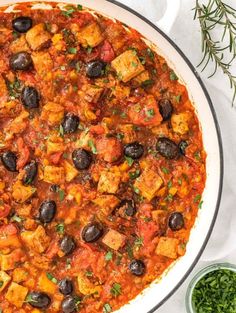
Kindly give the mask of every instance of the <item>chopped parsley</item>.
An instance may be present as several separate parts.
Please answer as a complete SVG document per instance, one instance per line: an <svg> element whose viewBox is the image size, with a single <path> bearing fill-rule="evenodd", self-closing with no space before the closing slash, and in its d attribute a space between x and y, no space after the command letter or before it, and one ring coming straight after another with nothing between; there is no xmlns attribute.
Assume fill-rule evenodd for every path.
<svg viewBox="0 0 236 313"><path fill-rule="evenodd" d="M93 272L91 271L86 271L85 274L87 277L93 277Z"/></svg>
<svg viewBox="0 0 236 313"><path fill-rule="evenodd" d="M58 281L51 273L47 272L46 274L47 278L55 284L57 284Z"/></svg>
<svg viewBox="0 0 236 313"><path fill-rule="evenodd" d="M133 172L129 172L129 175L130 179L134 180L135 179L140 176L140 170L137 169L137 170Z"/></svg>
<svg viewBox="0 0 236 313"><path fill-rule="evenodd" d="M113 287L110 289L110 293L115 297L119 296L121 293L121 285L119 283L115 283L111 286Z"/></svg>
<svg viewBox="0 0 236 313"><path fill-rule="evenodd" d="M64 129L62 125L60 125L59 128L59 133L60 137L64 137Z"/></svg>
<svg viewBox="0 0 236 313"><path fill-rule="evenodd" d="M78 4L77 7L78 10L81 11L83 10L83 6L80 4Z"/></svg>
<svg viewBox="0 0 236 313"><path fill-rule="evenodd" d="M174 100L178 103L181 101L181 97L183 96L180 95L176 95L178 96L174 96Z"/></svg>
<svg viewBox="0 0 236 313"><path fill-rule="evenodd" d="M112 260L113 256L113 252L112 251L108 251L105 256L105 260L108 261Z"/></svg>
<svg viewBox="0 0 236 313"><path fill-rule="evenodd" d="M201 195L199 194L197 194L194 199L194 203L196 203L200 202L201 198Z"/></svg>
<svg viewBox="0 0 236 313"><path fill-rule="evenodd" d="M117 139L122 140L124 138L124 134L122 133L117 133L117 136L116 134Z"/></svg>
<svg viewBox="0 0 236 313"><path fill-rule="evenodd" d="M131 64L135 69L138 65L136 62L132 61Z"/></svg>
<svg viewBox="0 0 236 313"><path fill-rule="evenodd" d="M140 192L139 188L138 188L134 186L133 185L133 189L136 194L139 194Z"/></svg>
<svg viewBox="0 0 236 313"><path fill-rule="evenodd" d="M198 161L201 161L201 152L200 151L196 151L194 154L194 158Z"/></svg>
<svg viewBox="0 0 236 313"><path fill-rule="evenodd" d="M21 223L25 220L23 218L15 214L16 215L12 216L11 221L19 223Z"/></svg>
<svg viewBox="0 0 236 313"><path fill-rule="evenodd" d="M150 48L147 48L146 51L147 54L152 61L154 61L155 54L154 53Z"/></svg>
<svg viewBox="0 0 236 313"><path fill-rule="evenodd" d="M65 196L65 191L61 189L60 188L58 192L59 198L59 200L62 202L64 200Z"/></svg>
<svg viewBox="0 0 236 313"><path fill-rule="evenodd" d="M0 281L0 288L3 286L4 282L2 281Z"/></svg>
<svg viewBox="0 0 236 313"><path fill-rule="evenodd" d="M90 147L93 154L97 154L97 150L94 144L93 140L89 139L91 140L88 140L88 146Z"/></svg>
<svg viewBox="0 0 236 313"><path fill-rule="evenodd" d="M93 48L89 46L88 48L87 46L87 53L90 54L92 53L93 49Z"/></svg>
<svg viewBox="0 0 236 313"><path fill-rule="evenodd" d="M162 167L161 169L164 174L169 174L169 169L165 167Z"/></svg>
<svg viewBox="0 0 236 313"><path fill-rule="evenodd" d="M137 237L134 242L134 248L135 246L138 250L142 245L143 247L143 238L141 237Z"/></svg>
<svg viewBox="0 0 236 313"><path fill-rule="evenodd" d="M134 160L130 157L125 156L125 160L126 160L129 166L132 166L134 162Z"/></svg>
<svg viewBox="0 0 236 313"><path fill-rule="evenodd" d="M150 79L143 81L141 85L143 88L151 87L154 83L155 82L151 79Z"/></svg>
<svg viewBox="0 0 236 313"><path fill-rule="evenodd" d="M225 269L218 269L208 273L199 280L194 288L192 295L192 303L194 308L194 312L199 313L236 313L236 273L231 270Z"/></svg>
<svg viewBox="0 0 236 313"><path fill-rule="evenodd" d="M73 47L71 47L68 49L68 53L71 54L76 54L77 52L77 48Z"/></svg>
<svg viewBox="0 0 236 313"><path fill-rule="evenodd" d="M105 303L107 304L104 304L103 309L103 313L108 313L112 312L112 308L109 303Z"/></svg>
<svg viewBox="0 0 236 313"><path fill-rule="evenodd" d="M72 15L75 11L76 13L76 8L73 6L66 6L66 10L64 10L62 11L62 15L68 18L72 17Z"/></svg>
<svg viewBox="0 0 236 313"><path fill-rule="evenodd" d="M173 70L172 72L171 70L170 75L170 80L174 81L179 79L178 78L178 77Z"/></svg>
<svg viewBox="0 0 236 313"><path fill-rule="evenodd" d="M153 108L149 109L145 112L145 113L148 118L151 118L155 116L155 112Z"/></svg>
<svg viewBox="0 0 236 313"><path fill-rule="evenodd" d="M58 224L56 226L56 232L61 235L63 235L65 231L65 225L62 223Z"/></svg>

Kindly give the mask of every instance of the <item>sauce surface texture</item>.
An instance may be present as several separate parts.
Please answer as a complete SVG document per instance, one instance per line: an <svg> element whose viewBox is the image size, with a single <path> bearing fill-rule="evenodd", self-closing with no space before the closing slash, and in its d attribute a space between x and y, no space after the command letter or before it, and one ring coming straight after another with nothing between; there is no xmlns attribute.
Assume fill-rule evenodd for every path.
<svg viewBox="0 0 236 313"><path fill-rule="evenodd" d="M31 10L31 3L15 6L21 11L13 13L0 12L0 244L0 311L6 313L74 312L89 313L114 311L135 297L168 268L175 260L184 255L190 232L202 203L201 198L205 183L205 155L199 123L186 89L164 59L147 46L138 32L121 23L90 12L81 6L68 6L61 10L55 6L52 10Z"/></svg>

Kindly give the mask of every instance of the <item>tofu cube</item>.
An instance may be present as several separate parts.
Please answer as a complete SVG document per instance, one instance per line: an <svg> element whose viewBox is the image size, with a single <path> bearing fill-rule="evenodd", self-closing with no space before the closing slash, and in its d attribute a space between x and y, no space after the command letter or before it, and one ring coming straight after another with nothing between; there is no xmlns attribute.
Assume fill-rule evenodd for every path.
<svg viewBox="0 0 236 313"><path fill-rule="evenodd" d="M51 80L52 77L51 72L53 68L53 62L49 53L47 52L36 52L32 54L32 58L34 66L35 69L40 78L44 80Z"/></svg>
<svg viewBox="0 0 236 313"><path fill-rule="evenodd" d="M14 269L13 274L13 281L17 283L20 283L26 281L28 278L29 280L29 274L24 268L20 268L18 267Z"/></svg>
<svg viewBox="0 0 236 313"><path fill-rule="evenodd" d="M100 44L103 40L102 32L99 26L96 22L92 22L92 23L84 27L76 34L77 36L77 40L81 43L83 47L95 47Z"/></svg>
<svg viewBox="0 0 236 313"><path fill-rule="evenodd" d="M12 282L8 289L6 294L5 297L9 302L17 307L17 308L21 308L24 302L28 292L28 288L25 287L18 284L14 282Z"/></svg>
<svg viewBox="0 0 236 313"><path fill-rule="evenodd" d="M123 82L127 82L144 71L145 69L141 63L135 51L131 50L127 50L116 58L111 62L112 67L116 70L118 76Z"/></svg>
<svg viewBox="0 0 236 313"><path fill-rule="evenodd" d="M40 23L31 28L26 34L26 39L29 45L32 50L38 50L46 46L51 39L51 36L49 32L47 31L44 23Z"/></svg>
<svg viewBox="0 0 236 313"><path fill-rule="evenodd" d="M48 278L45 272L43 272L40 276L38 282L38 289L46 293L53 294L55 294L57 290L57 285L50 280Z"/></svg>
<svg viewBox="0 0 236 313"><path fill-rule="evenodd" d="M175 238L164 237L160 237L156 250L156 254L159 255L161 255L172 259L176 259L178 256L178 252L177 254L178 248L179 240Z"/></svg>
<svg viewBox="0 0 236 313"><path fill-rule="evenodd" d="M15 40L11 42L10 47L9 47L11 52L13 53L17 53L23 51L29 52L30 50L25 38L25 36L23 33L20 37Z"/></svg>
<svg viewBox="0 0 236 313"><path fill-rule="evenodd" d="M171 124L174 132L179 134L182 135L186 134L189 131L189 127L188 123L190 118L190 114L187 112L183 112L185 113L174 114L172 115L171 120Z"/></svg>
<svg viewBox="0 0 236 313"><path fill-rule="evenodd" d="M56 184L60 185L60 184L64 183L65 179L65 172L64 167L49 166L45 166L44 171L44 175L43 179L44 181L49 183Z"/></svg>
<svg viewBox="0 0 236 313"><path fill-rule="evenodd" d="M104 89L104 88L94 85L93 85L90 84L83 87L82 91L84 94L84 98L87 102L92 103L97 103L99 100L101 96Z"/></svg>
<svg viewBox="0 0 236 313"><path fill-rule="evenodd" d="M102 241L105 245L112 249L117 251L118 250L122 247L124 246L126 240L126 236L122 234L115 230L111 229L110 229L103 238Z"/></svg>
<svg viewBox="0 0 236 313"><path fill-rule="evenodd" d="M93 203L100 207L100 209L101 213L107 216L112 212L119 203L120 201L116 196L112 195L100 195L100 196L93 200Z"/></svg>
<svg viewBox="0 0 236 313"><path fill-rule="evenodd" d="M150 80L150 76L148 71L146 70L140 74L133 79L134 82L141 85L143 82Z"/></svg>
<svg viewBox="0 0 236 313"><path fill-rule="evenodd" d="M163 183L162 179L158 174L157 172L152 169L145 169L139 178L137 178L135 182L134 187L138 189L142 196L146 198L146 199L150 201L151 200L155 197L158 190L159 190Z"/></svg>
<svg viewBox="0 0 236 313"><path fill-rule="evenodd" d="M23 242L27 245L27 247L38 253L43 253L48 247L50 243L50 237L48 237L43 226L39 225L35 231L25 231L21 233L21 238Z"/></svg>
<svg viewBox="0 0 236 313"><path fill-rule="evenodd" d="M119 187L120 179L121 179L120 176L108 171L102 171L99 179L98 186L98 192L103 193L109 193L111 194L116 193Z"/></svg>
<svg viewBox="0 0 236 313"><path fill-rule="evenodd" d="M42 110L41 117L42 119L48 121L49 125L54 126L60 123L62 120L64 116L64 107L57 103L51 102L49 102L44 105Z"/></svg>
<svg viewBox="0 0 236 313"><path fill-rule="evenodd" d="M12 195L15 201L19 203L23 203L29 199L36 191L36 188L35 188L31 186L24 186L20 181L16 181L12 188Z"/></svg>
<svg viewBox="0 0 236 313"><path fill-rule="evenodd" d="M2 271L0 271L0 292L1 292L5 289L9 282L10 282L11 278L6 272Z"/></svg>
<svg viewBox="0 0 236 313"><path fill-rule="evenodd" d="M70 162L66 161L64 161L65 178L66 182L70 182L71 181L77 176L79 172L78 171Z"/></svg>

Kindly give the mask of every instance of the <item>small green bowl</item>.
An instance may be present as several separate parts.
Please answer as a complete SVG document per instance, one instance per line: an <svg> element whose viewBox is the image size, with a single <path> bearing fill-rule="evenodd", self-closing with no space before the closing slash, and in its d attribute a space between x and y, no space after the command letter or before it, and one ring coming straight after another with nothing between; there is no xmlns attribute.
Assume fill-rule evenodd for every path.
<svg viewBox="0 0 236 313"><path fill-rule="evenodd" d="M212 264L204 268L195 275L191 281L189 285L186 293L185 302L187 313L196 313L192 303L192 297L193 291L196 285L204 276L210 272L221 269L226 269L236 272L236 266L232 264L228 263L215 263L217 264Z"/></svg>

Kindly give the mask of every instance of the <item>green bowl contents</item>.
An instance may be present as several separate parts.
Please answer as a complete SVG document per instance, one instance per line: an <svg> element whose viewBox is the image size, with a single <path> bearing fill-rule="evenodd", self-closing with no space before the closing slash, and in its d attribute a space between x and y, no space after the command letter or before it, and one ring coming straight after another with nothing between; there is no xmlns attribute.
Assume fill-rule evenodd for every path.
<svg viewBox="0 0 236 313"><path fill-rule="evenodd" d="M187 294L186 299L187 311L193 313L236 313L236 270L234 266L229 264L215 264L217 265L212 265L203 270L196 275L190 284Z"/></svg>

